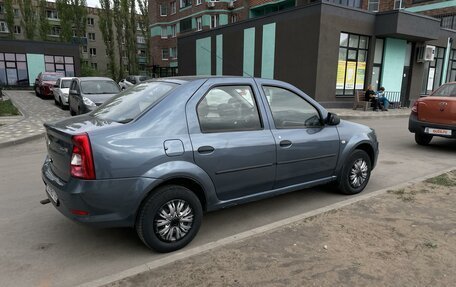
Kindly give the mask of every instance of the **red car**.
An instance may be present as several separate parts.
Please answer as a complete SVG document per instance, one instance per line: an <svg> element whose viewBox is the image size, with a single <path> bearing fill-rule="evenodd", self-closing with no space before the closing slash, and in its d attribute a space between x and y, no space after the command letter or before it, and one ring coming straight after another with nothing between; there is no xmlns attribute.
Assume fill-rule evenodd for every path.
<svg viewBox="0 0 456 287"><path fill-rule="evenodd" d="M35 81L34 90L35 90L36 96L43 97L53 97L53 87L58 79L65 76L61 73L55 72L42 72L40 73L39 73Z"/></svg>
<svg viewBox="0 0 456 287"><path fill-rule="evenodd" d="M409 118L409 131L415 134L415 140L418 145L428 145L434 136L437 136L449 138L456 138L456 82L452 82L443 85L435 91L429 96L418 99L414 104L411 110L411 114Z"/></svg>

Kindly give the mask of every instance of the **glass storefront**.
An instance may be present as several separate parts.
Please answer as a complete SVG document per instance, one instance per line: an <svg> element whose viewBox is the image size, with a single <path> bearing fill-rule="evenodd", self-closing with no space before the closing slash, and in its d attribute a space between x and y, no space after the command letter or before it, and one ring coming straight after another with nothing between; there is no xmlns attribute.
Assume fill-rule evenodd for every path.
<svg viewBox="0 0 456 287"><path fill-rule="evenodd" d="M75 76L74 69L74 61L73 57L63 56L59 56L45 55L45 68L46 72L60 72L66 76L69 77L73 77Z"/></svg>
<svg viewBox="0 0 456 287"><path fill-rule="evenodd" d="M29 85L27 65L26 56L25 54L5 53L0 53L0 86L27 86Z"/></svg>
<svg viewBox="0 0 456 287"><path fill-rule="evenodd" d="M360 35L345 33L341 33L340 38L339 55L337 71L336 92L336 96L354 96L355 91L362 90L364 89L364 85L366 70L367 59L369 44L369 37Z"/></svg>

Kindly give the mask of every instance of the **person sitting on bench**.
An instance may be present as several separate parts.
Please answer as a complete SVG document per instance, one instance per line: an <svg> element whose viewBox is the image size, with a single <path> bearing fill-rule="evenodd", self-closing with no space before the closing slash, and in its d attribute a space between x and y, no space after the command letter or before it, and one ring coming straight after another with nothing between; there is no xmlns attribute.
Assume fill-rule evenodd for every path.
<svg viewBox="0 0 456 287"><path fill-rule="evenodd" d="M385 88L381 86L377 92L377 98L380 105L381 105L382 111L388 111L388 108L390 103L386 97L385 94Z"/></svg>
<svg viewBox="0 0 456 287"><path fill-rule="evenodd" d="M370 105L372 106L374 111L378 111L379 109L379 102L378 102L376 93L372 90L372 86L370 85L369 84L365 93L365 101L369 101L373 104Z"/></svg>

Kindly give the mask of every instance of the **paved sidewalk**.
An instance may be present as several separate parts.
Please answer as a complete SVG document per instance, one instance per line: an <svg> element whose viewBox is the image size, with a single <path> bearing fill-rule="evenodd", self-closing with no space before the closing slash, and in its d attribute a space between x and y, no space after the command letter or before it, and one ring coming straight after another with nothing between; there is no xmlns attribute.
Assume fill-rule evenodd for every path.
<svg viewBox="0 0 456 287"><path fill-rule="evenodd" d="M71 116L67 110L62 110L54 105L54 100L46 100L36 97L32 91L3 91L4 96L10 99L23 115L23 117L18 117L18 121L11 123L4 121L5 125L0 126L0 147L9 146L42 136L44 133L43 123L46 122Z"/></svg>
<svg viewBox="0 0 456 287"><path fill-rule="evenodd" d="M0 117L0 122L4 124L0 128L0 147L9 146L40 137L44 134L44 130L43 123L49 121L69 117L69 112L56 107L53 100L44 100L35 96L34 92L30 91L2 91L6 97L11 99L24 116L13 119L9 118L4 120ZM399 117L407 117L410 113L410 109L407 108L403 109L391 109L386 112L380 112L345 109L329 109L329 111L337 114L343 119L355 120L362 118L376 118Z"/></svg>

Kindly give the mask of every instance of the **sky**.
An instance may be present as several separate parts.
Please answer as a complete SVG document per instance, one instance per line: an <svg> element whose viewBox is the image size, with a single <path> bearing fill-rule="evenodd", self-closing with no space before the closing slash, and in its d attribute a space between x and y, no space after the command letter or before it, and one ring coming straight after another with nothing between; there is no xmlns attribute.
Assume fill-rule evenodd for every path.
<svg viewBox="0 0 456 287"><path fill-rule="evenodd" d="M99 0L86 0L87 4L87 6L92 7L96 7L100 8L102 6L99 4Z"/></svg>

